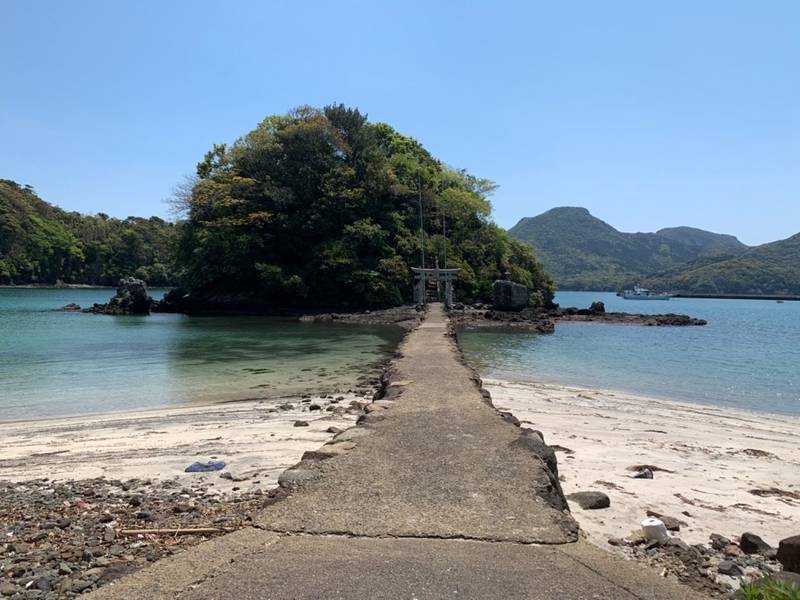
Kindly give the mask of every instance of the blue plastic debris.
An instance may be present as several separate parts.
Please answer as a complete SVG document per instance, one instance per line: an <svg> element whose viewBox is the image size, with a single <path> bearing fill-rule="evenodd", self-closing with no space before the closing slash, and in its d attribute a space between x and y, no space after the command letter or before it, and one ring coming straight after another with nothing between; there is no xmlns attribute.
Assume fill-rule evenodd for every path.
<svg viewBox="0 0 800 600"><path fill-rule="evenodd" d="M185 472L189 473L200 472L208 472L222 470L225 466L225 462L219 461L210 461L205 463L201 462L196 462L186 467Z"/></svg>

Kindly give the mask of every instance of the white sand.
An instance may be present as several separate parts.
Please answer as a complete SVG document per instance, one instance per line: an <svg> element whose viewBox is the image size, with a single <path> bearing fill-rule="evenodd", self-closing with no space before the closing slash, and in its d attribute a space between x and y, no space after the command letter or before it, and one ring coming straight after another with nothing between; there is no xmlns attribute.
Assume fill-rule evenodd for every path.
<svg viewBox="0 0 800 600"><path fill-rule="evenodd" d="M595 489L609 494L611 508L586 511L570 501L572 511L591 541L606 548L609 537L623 538L638 527L648 509L683 520L688 524L676 535L689 544L708 542L709 533L718 533L733 539L750 530L775 547L780 539L800 533L800 418L756 413L648 398L629 394L558 385L484 380L497 408L511 411L525 426L543 431L547 444L570 448L574 453L557 452L564 494ZM674 472L656 471L652 480L632 478L628 466L648 463ZM749 490L778 488L795 496L758 497Z"/></svg>
<svg viewBox="0 0 800 600"><path fill-rule="evenodd" d="M322 411L310 411L299 397L270 401L255 401L88 416L0 423L0 480L20 481L37 478L59 480L104 477L116 479L176 479L188 483L208 482L223 493L237 486L243 491L273 488L282 471L298 461L305 451L317 449L334 436L325 430L334 425L342 429L352 426L358 416L348 414L336 416L326 410L332 399L311 398L311 402L322 406ZM220 472L188 474L183 470L194 461L207 461L213 458L226 463L225 471L248 478L241 483L219 478ZM367 401L352 394L342 394L344 399L333 405L346 408L351 400ZM288 402L296 407L292 410L278 410L277 405ZM308 427L293 427L296 420L308 421Z"/></svg>

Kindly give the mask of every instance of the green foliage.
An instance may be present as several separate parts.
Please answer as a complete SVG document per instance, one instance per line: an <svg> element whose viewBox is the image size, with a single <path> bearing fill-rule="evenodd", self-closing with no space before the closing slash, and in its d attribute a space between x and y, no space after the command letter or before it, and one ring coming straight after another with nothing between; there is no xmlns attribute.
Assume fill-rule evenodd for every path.
<svg viewBox="0 0 800 600"><path fill-rule="evenodd" d="M411 300L411 267L420 263L419 213L418 204L421 193L424 213L426 266L444 265L445 247L448 267L461 267L455 295L464 301L489 300L492 281L507 273L512 279L528 285L544 300L552 297L552 283L528 246L514 240L488 220L492 209L487 197L494 190L494 183L442 165L420 144L383 123L371 123L359 111L337 104L321 110L303 106L286 115L270 116L231 146L216 145L199 164L191 193L177 202L186 212L187 221L181 232L177 255L186 286L196 297L233 299L259 306L390 306Z"/></svg>
<svg viewBox="0 0 800 600"><path fill-rule="evenodd" d="M105 285L115 285L120 278L133 275L145 279L152 285L165 285L174 282L170 256L175 226L157 217L146 219L131 217L124 220L112 219L106 215L86 216L74 212L68 213L41 200L29 186L22 186L10 180L0 180L0 283L31 284L53 284L57 282Z"/></svg>
<svg viewBox="0 0 800 600"><path fill-rule="evenodd" d="M700 293L759 294L800 294L800 233L787 239L752 248L739 256L713 261L699 261L685 265L682 269L665 272L648 278L646 282L649 286L680 291Z"/></svg>
<svg viewBox="0 0 800 600"><path fill-rule="evenodd" d="M743 584L737 593L737 597L743 600L800 600L800 588L793 583L777 581L770 579L764 579L750 583Z"/></svg>
<svg viewBox="0 0 800 600"><path fill-rule="evenodd" d="M553 209L536 217L523 219L509 231L511 236L532 245L561 289L614 290L642 282L649 276L672 269L678 270L691 261L714 262L742 254L748 249L734 237L686 227L663 229L655 233L624 233L594 217L584 208L561 207Z"/></svg>

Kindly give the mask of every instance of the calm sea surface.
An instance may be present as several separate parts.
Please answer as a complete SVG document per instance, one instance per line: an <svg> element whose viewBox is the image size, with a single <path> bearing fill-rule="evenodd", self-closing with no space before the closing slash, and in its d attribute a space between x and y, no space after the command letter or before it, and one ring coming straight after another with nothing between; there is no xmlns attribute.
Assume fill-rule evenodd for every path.
<svg viewBox="0 0 800 600"><path fill-rule="evenodd" d="M179 405L196 402L279 396L313 390L356 387L356 379L393 351L401 332L393 327L298 323L258 317L191 317L161 313L147 317L119 317L54 311L71 301L84 306L107 301L114 292L108 289L53 290L37 289L0 289L0 420L78 414ZM161 297L163 290L151 290L153 297Z"/></svg>
<svg viewBox="0 0 800 600"><path fill-rule="evenodd" d="M608 311L652 313L673 312L706 319L710 323L703 327L650 327L581 323L559 324L552 336L513 332L466 331L460 336L467 358L487 377L553 382L620 390L658 397L777 413L800 414L800 302L784 302L745 300L674 299L667 301L643 301L625 300L610 293L592 292L560 292L555 299L562 306L588 307L593 300L603 300Z"/></svg>

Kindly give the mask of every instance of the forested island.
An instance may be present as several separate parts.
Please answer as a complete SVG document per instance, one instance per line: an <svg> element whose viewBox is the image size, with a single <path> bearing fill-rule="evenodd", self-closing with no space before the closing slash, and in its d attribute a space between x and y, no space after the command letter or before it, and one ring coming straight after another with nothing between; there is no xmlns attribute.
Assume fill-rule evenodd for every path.
<svg viewBox="0 0 800 600"><path fill-rule="evenodd" d="M231 145L215 145L197 166L197 173L174 198L181 218L174 226L157 218L116 220L103 215L85 216L65 212L40 200L31 189L6 180L0 188L0 275L5 283L115 283L123 276L134 275L154 284L179 284L193 307L260 310L325 307L366 308L392 306L412 301L411 267L420 265L423 250L428 265L460 268L455 295L465 302L490 301L492 281L505 278L528 286L535 304L551 300L555 288L529 245L513 239L490 220L493 182L450 167L432 156L420 143L383 123L373 123L357 110L336 104L319 109L304 106L287 114L270 116Z"/></svg>

